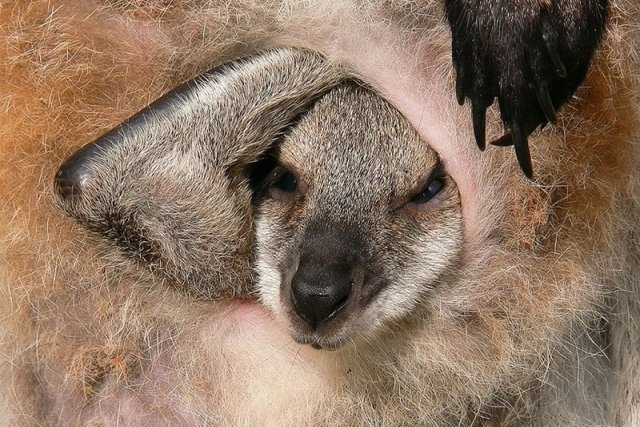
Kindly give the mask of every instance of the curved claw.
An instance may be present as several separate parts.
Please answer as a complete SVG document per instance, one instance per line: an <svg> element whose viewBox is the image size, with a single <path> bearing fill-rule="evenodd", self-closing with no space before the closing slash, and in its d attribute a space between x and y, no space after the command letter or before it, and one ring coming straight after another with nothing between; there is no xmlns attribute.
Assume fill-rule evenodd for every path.
<svg viewBox="0 0 640 427"><path fill-rule="evenodd" d="M548 84L545 82L541 82L537 88L537 94L540 106L548 122L555 123L557 116L548 88Z"/></svg>
<svg viewBox="0 0 640 427"><path fill-rule="evenodd" d="M496 140L495 140L489 143L494 146L503 147L513 146L513 141L512 136L510 132L508 132Z"/></svg>
<svg viewBox="0 0 640 427"><path fill-rule="evenodd" d="M514 147L515 147L516 156L521 169L527 178L533 179L533 170L530 155L528 144L528 140L526 135L517 123L511 123L511 133Z"/></svg>
<svg viewBox="0 0 640 427"><path fill-rule="evenodd" d="M567 76L566 68L562 61L555 45L555 41L547 34L549 33L544 33L542 37L548 54L555 72L559 77L564 78Z"/></svg>
<svg viewBox="0 0 640 427"><path fill-rule="evenodd" d="M456 95L457 101L460 106L464 105L465 99L464 80L464 72L462 71L462 67L457 67L456 84Z"/></svg>
<svg viewBox="0 0 640 427"><path fill-rule="evenodd" d="M473 102L472 113L472 117L474 132L475 139L478 146L481 151L484 151L486 146L486 111L487 107L485 107L478 102Z"/></svg>

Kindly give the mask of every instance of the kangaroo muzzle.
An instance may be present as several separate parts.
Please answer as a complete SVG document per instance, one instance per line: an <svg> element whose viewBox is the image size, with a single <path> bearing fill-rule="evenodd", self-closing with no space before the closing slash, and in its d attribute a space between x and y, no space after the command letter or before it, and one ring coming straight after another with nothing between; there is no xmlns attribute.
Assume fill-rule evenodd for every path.
<svg viewBox="0 0 640 427"><path fill-rule="evenodd" d="M328 264L313 256L307 256L301 258L298 270L294 276L291 284L292 290L291 294L292 304L297 314L313 327L332 318L347 305L353 290L362 286L363 279L362 268L348 262L340 262Z"/></svg>

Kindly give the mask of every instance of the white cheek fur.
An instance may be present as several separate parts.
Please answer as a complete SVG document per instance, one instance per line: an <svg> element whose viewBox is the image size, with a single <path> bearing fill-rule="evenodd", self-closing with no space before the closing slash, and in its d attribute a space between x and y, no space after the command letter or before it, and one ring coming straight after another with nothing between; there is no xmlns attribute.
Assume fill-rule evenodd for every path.
<svg viewBox="0 0 640 427"><path fill-rule="evenodd" d="M282 276L276 265L276 261L274 258L271 250L273 237L269 224L258 219L256 222L256 240L257 244L256 269L258 276L257 289L261 302L271 309L276 314L280 314L282 310L280 302L280 287Z"/></svg>
<svg viewBox="0 0 640 427"><path fill-rule="evenodd" d="M387 287L367 306L361 316L356 334L370 334L387 321L392 321L406 315L414 309L424 291L432 285L457 256L462 243L462 222L460 218L460 228L444 236L434 233L429 233L413 245L412 251L415 255L413 262L409 263L395 279L391 280ZM256 238L257 244L256 269L258 275L257 288L260 299L277 317L285 318L280 297L282 275L277 266L276 256L277 250L276 239L273 230L278 228L267 221L258 219L256 223Z"/></svg>
<svg viewBox="0 0 640 427"><path fill-rule="evenodd" d="M436 281L451 264L458 254L462 243L461 234L462 234L461 226L457 233L451 233L446 236L440 236L433 232L414 243L412 250L416 255L411 263L406 266L396 279L391 280L388 285L369 306L366 311L379 322L390 321L406 315L414 309L420 300L421 296L426 290L431 289Z"/></svg>

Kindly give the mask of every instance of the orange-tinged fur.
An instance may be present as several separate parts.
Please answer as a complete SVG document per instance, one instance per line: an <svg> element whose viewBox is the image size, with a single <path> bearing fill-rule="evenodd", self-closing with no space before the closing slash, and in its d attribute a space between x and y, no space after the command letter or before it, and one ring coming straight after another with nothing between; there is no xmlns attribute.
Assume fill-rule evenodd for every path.
<svg viewBox="0 0 640 427"><path fill-rule="evenodd" d="M404 337L416 329L421 335L411 340L384 338L397 347L368 346L318 358L315 351L288 343L285 331L268 321L269 314L248 312L233 325L223 320L238 312L189 297L113 254L108 245L81 229L54 206L51 183L56 170L68 155L114 126L179 83L215 65L304 34L295 44L316 46L341 62L350 42L325 36L335 22L354 18L317 7L308 13L303 5L291 1L291 14L277 15L279 2L264 2L258 7L239 1L231 8L216 1L12 1L0 4L0 258L0 376L12 385L0 391L2 424L62 423L61 418L73 416L70 423L83 424L101 418L88 410L107 395L120 396L133 413L155 415L137 422L254 423L266 419L292 424L357 420L376 423L378 412L387 413L390 424L401 419L406 408L438 417L440 406L457 405L451 412L478 411L478 416L512 425L527 424L537 402L523 391L531 387L529 372L540 384L565 371L548 365L554 336L561 340L595 327L585 323L602 316L608 323L601 333L610 335L609 364L599 359L593 368L609 379L613 391L601 405L609 408L607 423L633 426L640 420L640 386L631 379L640 376L639 332L638 229L638 31L639 7L631 2L615 2L610 30L584 84L562 112L557 127L550 126L530 138L537 180L534 185L519 174L510 150L491 148L479 155L472 144L465 110L455 110L457 153L470 153L471 170L478 171L474 182L481 226L470 230L464 279L457 290L433 301L434 312L443 314L427 327L409 322L393 326L388 334ZM381 16L399 17L397 28L433 29L428 43L446 45L434 18L411 12L438 10L432 1L422 7L398 0L384 7L367 3L367 22L377 23ZM407 377L371 376L370 365L391 361L395 348L411 360L405 347L424 358L407 365L416 368L415 377L435 388L416 393ZM399 397L377 401L382 407L374 408L360 387L370 381L371 395ZM450 72L449 59L437 56L433 66L439 76ZM283 28L305 17L310 21L285 38ZM471 403L454 400L457 393L468 392ZM571 341L560 341L558 345L572 355ZM316 15L331 18L323 28ZM495 115L489 129L499 133ZM465 329L451 320L464 318ZM106 377L106 391L96 389ZM405 40L416 40L408 30ZM211 345L191 348L188 343ZM366 79L367 72L353 71Z"/></svg>

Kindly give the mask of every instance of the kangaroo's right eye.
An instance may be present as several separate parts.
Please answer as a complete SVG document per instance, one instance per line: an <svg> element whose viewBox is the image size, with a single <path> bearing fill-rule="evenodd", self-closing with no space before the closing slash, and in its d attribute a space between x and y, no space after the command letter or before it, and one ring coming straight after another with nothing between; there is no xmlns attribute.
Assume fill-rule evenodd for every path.
<svg viewBox="0 0 640 427"><path fill-rule="evenodd" d="M282 191L290 193L296 191L298 184L296 177L289 171L283 168L279 168L283 170L275 180L272 185L276 188Z"/></svg>
<svg viewBox="0 0 640 427"><path fill-rule="evenodd" d="M267 179L267 186L269 195L276 200L287 201L287 202L296 199L300 194L300 184L298 179L294 173L287 169L281 166L277 166L271 173Z"/></svg>

